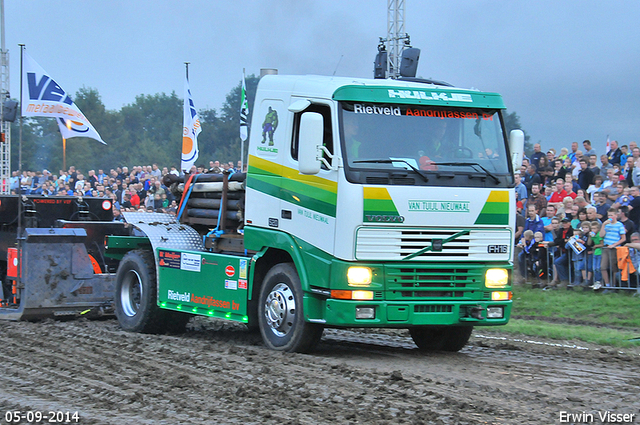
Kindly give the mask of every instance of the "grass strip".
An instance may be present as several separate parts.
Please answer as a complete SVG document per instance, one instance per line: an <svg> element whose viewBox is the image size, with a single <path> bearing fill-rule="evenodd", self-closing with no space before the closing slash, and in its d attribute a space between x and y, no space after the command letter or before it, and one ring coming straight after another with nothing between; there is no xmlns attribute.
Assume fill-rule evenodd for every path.
<svg viewBox="0 0 640 425"><path fill-rule="evenodd" d="M630 341L633 339L640 338L640 332L635 332L631 330L623 330L595 327L580 325L570 325L558 323L550 323L545 321L513 319L506 326L481 328L481 332L497 332L515 334L524 336L546 338L561 341L582 341L588 343L617 347L636 347L640 345L640 341Z"/></svg>
<svg viewBox="0 0 640 425"><path fill-rule="evenodd" d="M523 286L518 286L514 288L512 318L506 326L482 328L482 331L502 332L560 340L577 340L589 343L618 347L638 347L640 342L632 339L640 339L640 297L622 291L611 294L602 294L591 291L569 290L544 291Z"/></svg>

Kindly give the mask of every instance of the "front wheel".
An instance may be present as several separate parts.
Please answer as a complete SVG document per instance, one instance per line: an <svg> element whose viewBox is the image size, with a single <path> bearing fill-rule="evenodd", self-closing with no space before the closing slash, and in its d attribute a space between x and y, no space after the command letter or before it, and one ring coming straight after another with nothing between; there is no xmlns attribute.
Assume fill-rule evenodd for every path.
<svg viewBox="0 0 640 425"><path fill-rule="evenodd" d="M281 351L294 352L309 352L318 344L323 332L323 326L306 322L303 315L303 293L297 272L293 263L283 263L275 266L265 276L260 292L258 307L258 323L263 340L268 348Z"/></svg>
<svg viewBox="0 0 640 425"><path fill-rule="evenodd" d="M423 327L416 327L408 329L413 340L421 351L441 351L456 352L462 349L467 343L473 330L473 326L450 326L446 327L432 326L427 326Z"/></svg>

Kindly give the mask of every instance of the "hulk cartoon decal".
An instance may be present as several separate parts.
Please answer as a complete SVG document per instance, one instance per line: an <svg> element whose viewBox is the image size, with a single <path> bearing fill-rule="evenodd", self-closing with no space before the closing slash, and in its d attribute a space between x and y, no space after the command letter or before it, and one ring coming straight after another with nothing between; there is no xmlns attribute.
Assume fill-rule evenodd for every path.
<svg viewBox="0 0 640 425"><path fill-rule="evenodd" d="M265 143L268 135L269 141L269 146L274 146L273 136L276 129L278 125L278 116L277 111L270 106L267 115L266 113L265 119L262 125L263 130L262 137L263 135L262 143Z"/></svg>

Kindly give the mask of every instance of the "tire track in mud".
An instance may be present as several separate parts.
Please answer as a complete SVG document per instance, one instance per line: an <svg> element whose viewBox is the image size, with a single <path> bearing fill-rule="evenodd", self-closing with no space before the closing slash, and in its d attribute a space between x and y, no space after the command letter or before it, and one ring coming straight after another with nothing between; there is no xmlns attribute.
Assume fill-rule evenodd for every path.
<svg viewBox="0 0 640 425"><path fill-rule="evenodd" d="M316 424L320 423L413 424L522 424L557 423L559 411L617 410L621 413L632 413L640 377L638 356L621 355L609 350L574 351L555 347L529 347L508 342L472 338L470 346L455 354L419 354L404 331L327 330L317 352L312 355L280 353L267 350L261 345L259 336L247 332L244 326L227 322L195 319L186 334L178 336L133 334L122 331L115 320L28 323L22 322L0 322L0 359L3 368L4 384L0 390L0 409L44 409L80 411L82 423L109 424L137 423L144 424L238 423L249 424Z"/></svg>

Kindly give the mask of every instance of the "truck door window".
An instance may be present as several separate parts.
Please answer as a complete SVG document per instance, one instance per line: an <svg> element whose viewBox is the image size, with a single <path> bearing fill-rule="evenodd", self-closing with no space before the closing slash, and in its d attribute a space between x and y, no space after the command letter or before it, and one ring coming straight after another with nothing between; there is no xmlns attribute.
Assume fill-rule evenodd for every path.
<svg viewBox="0 0 640 425"><path fill-rule="evenodd" d="M331 111L329 106L318 104L312 104L303 111L294 115L294 125L291 149L291 156L294 160L298 161L299 132L300 118L304 112L315 112L319 113L323 116L324 126L323 145L333 154L334 151L333 146L333 138L331 120ZM325 159L330 162L332 161L325 155ZM322 168L327 169L323 163Z"/></svg>

